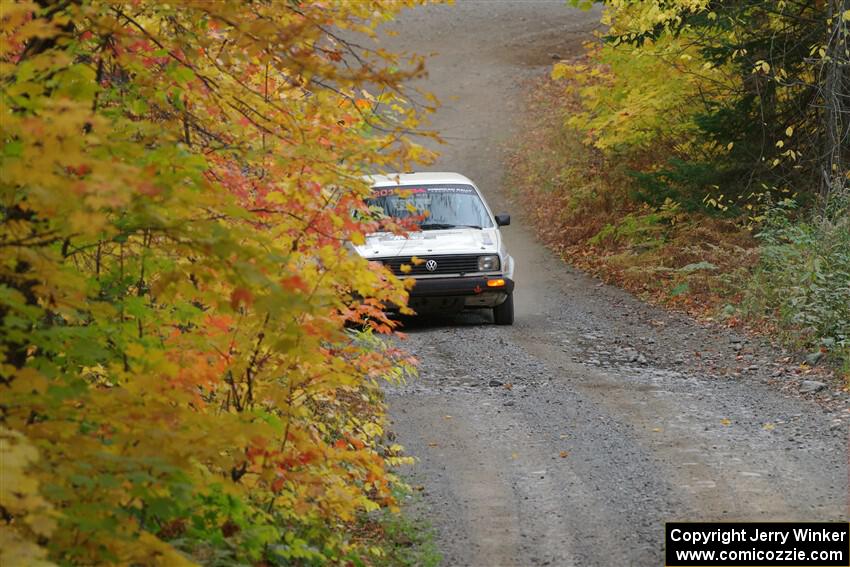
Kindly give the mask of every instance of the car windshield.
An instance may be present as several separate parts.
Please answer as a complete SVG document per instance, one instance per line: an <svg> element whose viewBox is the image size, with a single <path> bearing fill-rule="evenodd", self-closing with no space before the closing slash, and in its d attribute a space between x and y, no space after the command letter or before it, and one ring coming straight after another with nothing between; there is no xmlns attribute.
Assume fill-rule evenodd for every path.
<svg viewBox="0 0 850 567"><path fill-rule="evenodd" d="M424 185L393 187L381 187L373 188L371 198L367 199L367 203L389 217L402 219L414 216L423 217L419 225L421 230L429 230L468 227L477 228L490 228L492 224L485 206L475 189L471 185L457 184L444 184L442 185Z"/></svg>

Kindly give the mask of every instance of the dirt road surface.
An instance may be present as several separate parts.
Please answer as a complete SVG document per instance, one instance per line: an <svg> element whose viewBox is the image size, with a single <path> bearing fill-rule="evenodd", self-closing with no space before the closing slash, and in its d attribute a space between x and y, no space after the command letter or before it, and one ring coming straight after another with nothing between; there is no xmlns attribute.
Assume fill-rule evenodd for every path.
<svg viewBox="0 0 850 567"><path fill-rule="evenodd" d="M825 405L797 392L796 378L775 362L780 353L766 344L664 312L570 268L539 245L506 196L501 157L520 127L523 81L547 70L554 57L575 54L599 15L572 10L561 1L461 2L454 6L431 6L409 11L392 27L400 32L385 45L433 56L429 61L430 76L419 85L435 93L444 104L432 123L448 141L434 170L460 171L478 182L497 212L513 212L514 224L503 230L517 263L516 324L498 328L479 315L411 323L406 347L422 360L420 379L388 392L394 429L401 443L419 460L410 473L413 484L422 486L424 512L435 526L446 566L663 565L663 523L675 520L846 520L848 516L848 441L846 395L830 386L817 394Z"/></svg>

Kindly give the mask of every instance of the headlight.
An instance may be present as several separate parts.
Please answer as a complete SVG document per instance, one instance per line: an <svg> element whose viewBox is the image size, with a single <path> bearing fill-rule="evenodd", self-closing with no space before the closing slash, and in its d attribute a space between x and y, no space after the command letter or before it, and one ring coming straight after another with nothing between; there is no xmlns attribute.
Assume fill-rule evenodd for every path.
<svg viewBox="0 0 850 567"><path fill-rule="evenodd" d="M498 270L500 266L500 263L498 255L486 255L478 257L478 268L481 272Z"/></svg>

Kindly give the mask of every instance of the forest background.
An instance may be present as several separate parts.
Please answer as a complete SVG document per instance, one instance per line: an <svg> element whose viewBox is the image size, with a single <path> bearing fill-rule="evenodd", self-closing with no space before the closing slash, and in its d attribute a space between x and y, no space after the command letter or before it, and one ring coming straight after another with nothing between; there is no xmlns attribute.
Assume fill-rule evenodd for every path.
<svg viewBox="0 0 850 567"><path fill-rule="evenodd" d="M805 368L829 362L850 379L850 88L850 3L845 0L804 1L613 1L605 3L598 39L588 44L582 56L556 63L549 80L538 81L530 90L527 135L511 155L511 188L527 203L541 204L528 210L541 238L570 262L647 299L731 326L745 326L805 353ZM572 5L589 9L589 2L573 1Z"/></svg>

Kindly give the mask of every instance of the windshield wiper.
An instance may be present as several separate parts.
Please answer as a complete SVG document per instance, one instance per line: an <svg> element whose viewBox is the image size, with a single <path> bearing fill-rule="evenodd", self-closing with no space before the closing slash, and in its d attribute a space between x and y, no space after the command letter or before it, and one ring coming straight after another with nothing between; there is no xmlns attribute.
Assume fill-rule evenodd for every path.
<svg viewBox="0 0 850 567"><path fill-rule="evenodd" d="M468 228L481 229L481 226L473 225L456 224L440 223L429 223L427 224L423 224L418 227L422 230L435 230L457 228Z"/></svg>

